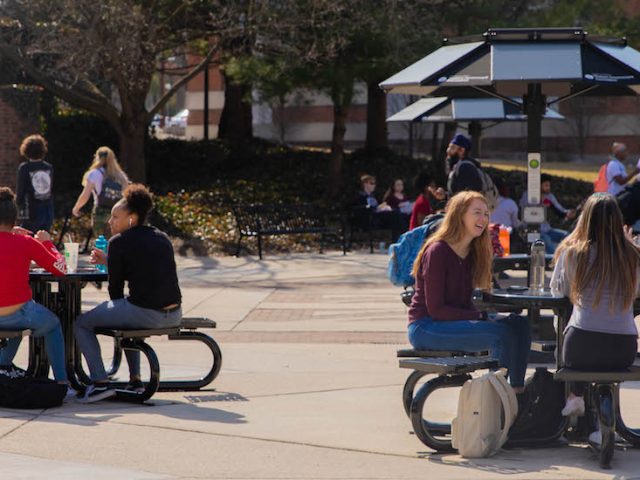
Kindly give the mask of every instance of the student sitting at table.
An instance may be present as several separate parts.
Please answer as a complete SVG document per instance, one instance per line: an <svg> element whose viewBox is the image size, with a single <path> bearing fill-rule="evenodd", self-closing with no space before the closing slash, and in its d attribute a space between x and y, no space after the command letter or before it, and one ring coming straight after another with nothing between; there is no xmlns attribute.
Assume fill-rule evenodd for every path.
<svg viewBox="0 0 640 480"><path fill-rule="evenodd" d="M43 306L33 301L29 280L30 262L34 262L56 276L64 276L66 269L64 258L56 249L46 231L40 230L35 234L35 238L28 235L28 231L14 227L17 216L17 206L14 193L8 187L0 187L0 330L31 329L33 337L44 337L45 348L56 382L63 384L68 384L65 364L63 335L59 319L55 314ZM0 365L7 367L11 366L20 344L22 337L15 337L8 340L6 346L0 349ZM69 387L69 396L75 395L76 391Z"/></svg>
<svg viewBox="0 0 640 480"><path fill-rule="evenodd" d="M471 191L463 191L452 197L447 205L447 210L440 228L425 242L414 263L415 292L409 311L408 337L414 348L421 350L489 351L508 372L511 385L517 393L522 392L531 340L528 322L524 317L514 315L504 318L488 318L472 304L472 293L474 288L487 289L491 287L492 271L492 249L488 231L489 209L483 194Z"/></svg>
<svg viewBox="0 0 640 480"><path fill-rule="evenodd" d="M634 321L633 304L638 293L640 261L640 251L626 234L621 213L614 196L606 193L595 193L587 199L574 231L560 243L554 257L555 265L551 282L552 294L567 296L573 304L573 310L568 324L565 328L562 355L562 365L571 368L598 371L622 369L632 365L636 356L638 332ZM584 415L585 407L583 397L586 384L574 383L571 387L562 415Z"/></svg>
<svg viewBox="0 0 640 480"><path fill-rule="evenodd" d="M106 259L103 252L94 250L92 256L96 263L107 263L108 267L110 300L99 305L90 311L78 317L75 326L75 334L79 349L86 359L93 384L86 391L82 402L91 403L115 395L115 390L110 388L95 330L99 327L130 329L154 329L178 326L181 321L181 293L178 283L173 247L166 234L152 227L144 225L153 206L152 194L141 184L131 184L124 190L123 197L112 209L109 223L113 236L109 241ZM127 388L134 391L144 389L140 375L140 352L125 350L130 372L130 382ZM128 282L129 296L124 298L124 281Z"/></svg>

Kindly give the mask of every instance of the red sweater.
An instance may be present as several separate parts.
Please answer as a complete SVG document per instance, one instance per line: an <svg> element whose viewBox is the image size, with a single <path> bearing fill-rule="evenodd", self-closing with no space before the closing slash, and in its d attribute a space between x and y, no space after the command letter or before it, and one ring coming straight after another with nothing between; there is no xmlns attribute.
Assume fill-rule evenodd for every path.
<svg viewBox="0 0 640 480"><path fill-rule="evenodd" d="M409 311L409 323L428 317L438 321L461 320L478 320L478 311L472 303L472 272L470 255L462 260L445 241L437 241L428 247L422 258L415 284L415 291Z"/></svg>
<svg viewBox="0 0 640 480"><path fill-rule="evenodd" d="M0 307L10 306L26 302L32 299L32 294L29 282L29 268L32 260L55 276L63 276L66 270L64 258L56 249L53 243L49 241L42 243L32 237L5 232L0 232Z"/></svg>

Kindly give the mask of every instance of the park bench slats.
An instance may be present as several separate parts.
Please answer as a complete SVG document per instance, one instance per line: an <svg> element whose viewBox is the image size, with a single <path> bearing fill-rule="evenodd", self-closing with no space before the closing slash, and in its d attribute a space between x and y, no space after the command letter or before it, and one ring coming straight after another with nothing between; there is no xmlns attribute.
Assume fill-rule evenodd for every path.
<svg viewBox="0 0 640 480"><path fill-rule="evenodd" d="M328 226L325 222L324 213L319 206L312 204L283 204L279 205L267 204L260 205L236 205L231 208L237 224L239 235L237 246L236 256L240 254L242 238L247 237L257 237L259 258L262 259L262 236L297 234L321 234L320 247L321 253L325 235L335 235L342 238L343 248L343 253L347 253L344 237L344 233Z"/></svg>
<svg viewBox="0 0 640 480"><path fill-rule="evenodd" d="M468 358L470 357L454 357L452 358L401 358L398 365L402 368L407 368L423 372L438 374L456 374L472 372L481 369L487 369L498 368L498 362L492 358L488 357Z"/></svg>
<svg viewBox="0 0 640 480"><path fill-rule="evenodd" d="M627 369L601 372L595 371L578 370L567 368L563 368L559 370L554 374L554 379L562 381L570 381L596 383L615 383L625 381L640 381L640 366L633 365Z"/></svg>

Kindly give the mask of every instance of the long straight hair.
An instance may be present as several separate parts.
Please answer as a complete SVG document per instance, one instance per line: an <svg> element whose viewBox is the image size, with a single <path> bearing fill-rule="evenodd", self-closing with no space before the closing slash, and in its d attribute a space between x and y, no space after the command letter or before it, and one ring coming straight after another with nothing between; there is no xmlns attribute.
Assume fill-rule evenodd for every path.
<svg viewBox="0 0 640 480"><path fill-rule="evenodd" d="M488 207L487 201L483 195L474 191L464 191L456 194L448 202L445 216L442 223L436 232L430 236L422 247L413 265L413 275L416 279L423 256L430 245L438 241L444 241L451 245L461 241L465 234L465 229L463 218L474 200L480 200ZM487 225L482 234L471 241L469 254L471 262L473 287L486 289L491 287L493 253Z"/></svg>
<svg viewBox="0 0 640 480"><path fill-rule="evenodd" d="M597 193L590 196L585 203L580 217L574 231L561 242L555 253L554 262L556 262L562 252L566 251L566 261L575 263L575 271L570 288L570 298L573 304L580 304L582 295L589 285L597 290L592 307L597 308L600 303L604 288L610 291L609 310L628 309L634 301L636 291L637 271L640 264L640 249L625 235L623 217L615 197L606 193Z"/></svg>
<svg viewBox="0 0 640 480"><path fill-rule="evenodd" d="M92 163L88 170L83 174L82 185L86 186L88 176L91 170L102 168L104 168L106 172L105 176L115 179L124 189L129 183L129 179L121 167L113 151L109 147L101 146L95 152ZM100 153L106 153L106 157L100 157Z"/></svg>

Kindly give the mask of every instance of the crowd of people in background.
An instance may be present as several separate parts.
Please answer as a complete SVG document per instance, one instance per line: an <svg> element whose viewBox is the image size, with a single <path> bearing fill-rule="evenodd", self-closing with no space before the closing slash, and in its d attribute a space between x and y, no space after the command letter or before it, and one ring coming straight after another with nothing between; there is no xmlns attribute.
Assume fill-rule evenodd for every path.
<svg viewBox="0 0 640 480"><path fill-rule="evenodd" d="M392 229L392 242L396 241L400 234L423 224L432 214L444 212L448 200L460 191L476 191L482 193L488 201L490 212L490 224L507 228L510 232L511 242L517 249L526 249L525 233L530 228L537 230L545 244L546 253L553 254L562 240L568 236L577 220L582 205L568 207L562 204L554 194L551 175L543 173L540 178L540 202L546 209L546 218L540 225L528 225L522 218L523 207L529 206L526 189L517 201L513 197L514 192L501 176L494 174L492 178L483 168L480 162L470 156L472 141L463 134L456 134L449 143L444 161L447 178L446 186L437 184L429 173L421 172L415 177L413 185L416 196L412 199L405 193L403 178L395 178L379 204L375 194L376 178L368 173L361 177L361 190L356 204L367 216L362 216L359 222L372 229ZM623 162L628 158L627 147L622 143L616 142L612 144L611 155L604 164L595 185L595 192L602 191L610 193L617 198L626 224L633 224L640 219L640 182L633 182L640 172L640 159L629 173ZM603 183L599 190L598 182Z"/></svg>

